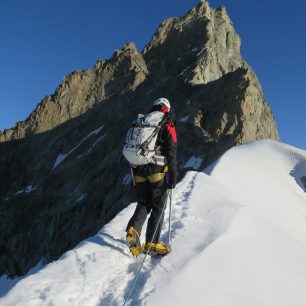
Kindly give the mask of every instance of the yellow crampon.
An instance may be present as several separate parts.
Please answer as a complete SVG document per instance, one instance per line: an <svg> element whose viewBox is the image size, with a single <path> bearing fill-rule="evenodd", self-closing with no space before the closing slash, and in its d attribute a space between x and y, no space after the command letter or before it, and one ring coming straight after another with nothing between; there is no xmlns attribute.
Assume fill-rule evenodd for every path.
<svg viewBox="0 0 306 306"><path fill-rule="evenodd" d="M163 243L153 243L147 242L142 245L142 252L151 256L164 256L171 252L171 247Z"/></svg>
<svg viewBox="0 0 306 306"><path fill-rule="evenodd" d="M140 241L139 235L136 229L130 226L127 232L126 239L130 250L133 255L137 257L138 256L142 254L142 249Z"/></svg>

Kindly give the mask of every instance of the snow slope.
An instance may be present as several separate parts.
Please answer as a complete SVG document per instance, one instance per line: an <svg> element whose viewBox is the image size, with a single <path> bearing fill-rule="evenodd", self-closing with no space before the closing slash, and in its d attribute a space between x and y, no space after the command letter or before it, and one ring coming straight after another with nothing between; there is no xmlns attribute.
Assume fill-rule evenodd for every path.
<svg viewBox="0 0 306 306"><path fill-rule="evenodd" d="M225 153L211 169L209 175L198 172L189 172L173 193L172 236L172 252L162 260L147 258L131 299L127 305L151 305L168 306L173 305L208 306L301 306L306 305L305 285L306 281L306 195L299 177L306 174L306 152L289 146L271 141L259 141L234 148ZM25 277L14 280L0 279L0 305L98 305L105 306L122 305L141 262L141 258L136 260L130 255L125 243L125 227L136 205L132 204L119 214L95 236L85 240L74 249L63 255L61 259L46 266L38 266ZM165 219L162 240L167 241L167 218Z"/></svg>

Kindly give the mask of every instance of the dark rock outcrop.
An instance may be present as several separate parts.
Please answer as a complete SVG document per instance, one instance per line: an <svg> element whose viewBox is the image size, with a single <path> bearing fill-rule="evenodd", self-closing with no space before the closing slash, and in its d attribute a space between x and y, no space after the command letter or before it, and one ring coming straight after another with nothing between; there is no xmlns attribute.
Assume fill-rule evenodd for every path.
<svg viewBox="0 0 306 306"><path fill-rule="evenodd" d="M266 138L279 140L274 118L265 100L259 83L254 73L240 55L240 40L224 8L214 10L206 2L202 2L183 17L166 19L160 26L149 43L140 54L133 43L126 44L121 50L116 50L110 60L99 60L92 69L74 72L67 76L52 95L45 98L24 122L18 122L15 126L0 133L0 275L5 274L11 276L22 275L39 262L50 262L85 238L93 234L133 200L128 165L122 158L121 151L127 127L139 113L148 111L154 99L160 96L168 97L176 111L179 143L178 162L181 177L190 168L203 169L232 146L254 140Z"/></svg>

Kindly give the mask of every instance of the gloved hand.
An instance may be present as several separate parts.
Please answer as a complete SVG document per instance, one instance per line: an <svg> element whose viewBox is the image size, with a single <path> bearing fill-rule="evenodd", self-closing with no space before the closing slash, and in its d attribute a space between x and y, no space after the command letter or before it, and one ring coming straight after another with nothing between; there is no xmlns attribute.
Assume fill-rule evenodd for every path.
<svg viewBox="0 0 306 306"><path fill-rule="evenodd" d="M176 185L172 183L169 183L168 185L168 189L175 189L175 187Z"/></svg>
<svg viewBox="0 0 306 306"><path fill-rule="evenodd" d="M168 189L174 189L176 186L176 179L169 179L167 186Z"/></svg>

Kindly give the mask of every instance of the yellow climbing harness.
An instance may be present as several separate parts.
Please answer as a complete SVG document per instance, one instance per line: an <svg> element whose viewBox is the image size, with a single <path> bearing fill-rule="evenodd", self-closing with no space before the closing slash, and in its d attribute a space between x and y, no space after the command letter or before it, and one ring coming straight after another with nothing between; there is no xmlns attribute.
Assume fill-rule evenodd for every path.
<svg viewBox="0 0 306 306"><path fill-rule="evenodd" d="M155 183L160 181L165 178L164 177L167 171L168 171L168 167L166 166L164 166L163 171L161 173L157 173L150 175L146 177L136 176L134 176L135 181L136 185L138 183L142 183L147 182L147 181L151 183Z"/></svg>

